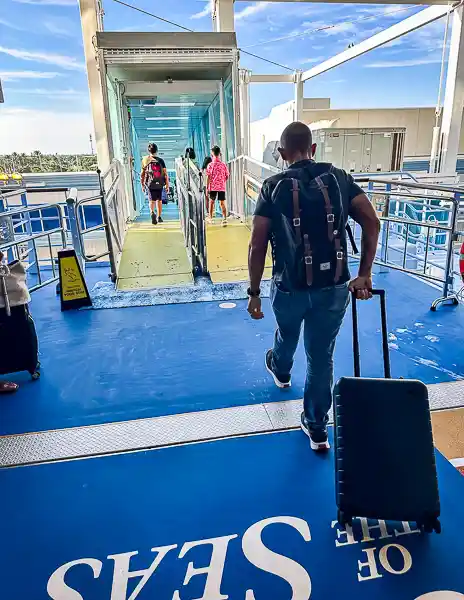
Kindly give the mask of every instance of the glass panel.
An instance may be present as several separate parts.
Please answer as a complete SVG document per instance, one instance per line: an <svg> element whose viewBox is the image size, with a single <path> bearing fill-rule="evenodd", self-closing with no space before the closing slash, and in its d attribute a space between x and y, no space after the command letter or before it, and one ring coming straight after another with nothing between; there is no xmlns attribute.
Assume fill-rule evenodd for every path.
<svg viewBox="0 0 464 600"><path fill-rule="evenodd" d="M229 161L235 158L235 134L234 111L234 102L233 93L232 78L230 75L224 85L224 99L226 123L226 132L227 148L223 150L225 159Z"/></svg>
<svg viewBox="0 0 464 600"><path fill-rule="evenodd" d="M117 97L111 81L107 75L107 86L108 94L109 112L111 131L113 146L114 157L122 162L123 157L122 148L122 128L120 120Z"/></svg>

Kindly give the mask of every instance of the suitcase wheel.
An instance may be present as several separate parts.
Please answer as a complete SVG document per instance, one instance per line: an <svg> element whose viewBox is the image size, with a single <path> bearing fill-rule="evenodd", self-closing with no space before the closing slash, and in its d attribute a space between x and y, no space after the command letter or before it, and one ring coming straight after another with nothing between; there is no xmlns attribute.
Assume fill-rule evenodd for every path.
<svg viewBox="0 0 464 600"><path fill-rule="evenodd" d="M419 529L424 533L431 534L429 533L435 532L438 534L440 534L442 530L440 521L436 518L432 518L423 523L419 523L417 524Z"/></svg>
<svg viewBox="0 0 464 600"><path fill-rule="evenodd" d="M348 524L351 528L353 522L353 518L345 513L341 510L339 509L337 513L337 519L340 525L344 526Z"/></svg>

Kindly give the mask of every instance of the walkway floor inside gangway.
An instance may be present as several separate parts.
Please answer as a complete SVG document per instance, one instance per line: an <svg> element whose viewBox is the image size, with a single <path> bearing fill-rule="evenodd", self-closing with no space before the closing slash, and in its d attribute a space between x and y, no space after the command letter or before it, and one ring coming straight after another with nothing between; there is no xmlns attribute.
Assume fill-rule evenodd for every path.
<svg viewBox="0 0 464 600"><path fill-rule="evenodd" d="M213 283L221 283L235 281L246 281L248 278L248 252L250 237L250 230L246 225L231 217L229 218L227 227L222 227L221 223L221 219L216 219L213 225L208 224L206 233L208 269ZM268 254L264 275L264 279L268 279L271 277L272 265L271 257Z"/></svg>
<svg viewBox="0 0 464 600"><path fill-rule="evenodd" d="M171 202L163 211L164 222L157 225L152 225L148 211L145 211L139 219L129 227L126 236L119 271L117 286L119 290L132 290L193 284L192 272L185 245L184 238L180 225L177 206Z"/></svg>

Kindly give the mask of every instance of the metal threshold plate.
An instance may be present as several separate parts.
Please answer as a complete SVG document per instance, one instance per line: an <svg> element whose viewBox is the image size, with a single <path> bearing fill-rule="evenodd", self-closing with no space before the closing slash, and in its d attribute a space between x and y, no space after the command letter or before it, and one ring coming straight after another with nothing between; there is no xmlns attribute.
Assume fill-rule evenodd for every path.
<svg viewBox="0 0 464 600"><path fill-rule="evenodd" d="M295 400L235 407L98 425L13 435L0 437L0 467L8 467L79 458L198 442L237 436L279 431L299 427L302 400ZM440 410L464 406L464 381L428 385L431 410Z"/></svg>

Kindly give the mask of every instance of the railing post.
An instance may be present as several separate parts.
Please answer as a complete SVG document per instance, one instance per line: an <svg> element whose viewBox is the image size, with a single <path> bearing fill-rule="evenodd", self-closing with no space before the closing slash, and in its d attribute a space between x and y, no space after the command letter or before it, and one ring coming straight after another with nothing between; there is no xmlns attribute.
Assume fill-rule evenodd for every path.
<svg viewBox="0 0 464 600"><path fill-rule="evenodd" d="M447 298L451 287L452 291L454 280L454 276L452 271L453 263L453 244L456 238L457 240L456 231L456 226L460 203L462 196L459 192L454 195L453 209L451 215L451 221L450 226L451 230L449 233L445 273L445 280L443 288L443 297Z"/></svg>
<svg viewBox="0 0 464 600"><path fill-rule="evenodd" d="M101 170L98 169L97 172L99 178L99 182L102 214L104 222L109 256L110 268L110 272L109 276L111 281L115 283L117 279L117 274L116 263L112 238L108 213L107 208L105 195L105 191L103 179L101 175Z"/></svg>
<svg viewBox="0 0 464 600"><path fill-rule="evenodd" d="M14 241L15 234L13 224L12 217L7 215L0 216L0 243L8 243ZM12 262L15 258L13 254L13 247L7 249L6 253L8 262ZM4 199L0 196L0 212L6 212L5 203Z"/></svg>
<svg viewBox="0 0 464 600"><path fill-rule="evenodd" d="M388 259L388 235L389 221L384 219L383 224L381 240L381 259L383 263L387 263ZM388 192L385 197L385 202L383 212L383 217L388 220L389 214L390 200L391 184L386 184L386 192ZM384 273L388 272L388 267L381 265L379 271L380 273ZM373 182L369 182L369 189L373 189Z"/></svg>
<svg viewBox="0 0 464 600"><path fill-rule="evenodd" d="M28 242L28 258L29 264L28 273L34 275L38 275L39 266L38 263L38 257L35 251L33 242ZM25 222L24 224L25 230L28 236L32 235L33 233L30 211L24 214L24 219L21 217ZM21 193L21 203L23 207L28 207L27 196L26 190ZM35 262L31 265L31 257L35 257Z"/></svg>
<svg viewBox="0 0 464 600"><path fill-rule="evenodd" d="M81 266L83 274L85 271L85 264L82 238L80 234L77 221L78 217L77 212L78 209L76 205L77 197L77 189L72 187L66 200L68 211L69 226L71 233L72 243L78 260Z"/></svg>

